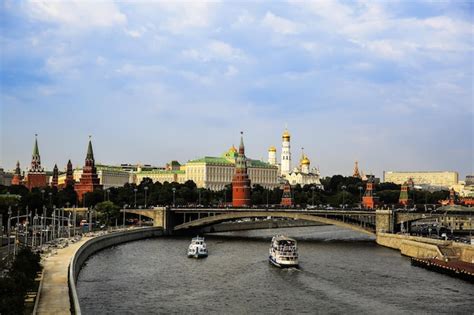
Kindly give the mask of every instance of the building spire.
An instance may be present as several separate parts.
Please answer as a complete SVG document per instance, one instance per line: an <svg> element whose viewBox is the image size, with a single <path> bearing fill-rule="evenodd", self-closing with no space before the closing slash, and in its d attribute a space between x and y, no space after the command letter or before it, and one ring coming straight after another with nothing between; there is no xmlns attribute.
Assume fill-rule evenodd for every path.
<svg viewBox="0 0 474 315"><path fill-rule="evenodd" d="M38 134L35 134L35 142L33 152L33 157L34 157L38 156L38 158L40 154L39 153L38 143L37 138Z"/></svg>
<svg viewBox="0 0 474 315"><path fill-rule="evenodd" d="M243 131L239 132L241 133L241 138L239 148L239 154L245 154L245 149L243 139Z"/></svg>
<svg viewBox="0 0 474 315"><path fill-rule="evenodd" d="M89 134L89 140L87 153L86 158L86 160L91 160L93 161L94 159L93 150L91 141L91 137Z"/></svg>

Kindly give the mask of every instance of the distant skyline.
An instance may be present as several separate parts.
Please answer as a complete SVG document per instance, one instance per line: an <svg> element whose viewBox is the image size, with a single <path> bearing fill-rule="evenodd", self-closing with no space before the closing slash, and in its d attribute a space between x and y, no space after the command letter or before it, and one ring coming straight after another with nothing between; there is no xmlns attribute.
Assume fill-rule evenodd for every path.
<svg viewBox="0 0 474 315"><path fill-rule="evenodd" d="M163 165L171 160L186 161L204 156L217 156L239 143L240 131L244 131L246 153L250 158L267 160L267 149L276 145L278 161L281 153L281 137L286 125L291 134L293 166L297 165L303 146L313 168L318 166L323 176L351 174L356 159L361 170L382 177L382 171L450 170L459 172L461 181L474 170L473 6L470 1L390 1L306 1L226 3L222 2L160 2L70 1L66 2L5 0L0 3L0 75L1 167L12 171L18 159L24 171L30 164L34 138L37 132L42 165L50 171L55 163L63 171L69 158L75 166L83 166L89 134L92 138L96 161L105 164L135 163Z"/></svg>

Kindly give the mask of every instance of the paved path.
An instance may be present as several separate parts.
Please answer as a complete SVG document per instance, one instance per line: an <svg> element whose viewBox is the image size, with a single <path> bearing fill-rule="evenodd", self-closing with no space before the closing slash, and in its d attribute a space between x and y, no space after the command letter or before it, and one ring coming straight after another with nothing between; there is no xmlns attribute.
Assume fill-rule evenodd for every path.
<svg viewBox="0 0 474 315"><path fill-rule="evenodd" d="M58 250L56 255L47 258L43 264L43 281L37 312L37 314L53 314L57 315L64 314L71 314L70 309L69 291L68 282L68 268L71 258L81 245L87 241L91 237L83 237L80 241L68 246L68 247Z"/></svg>

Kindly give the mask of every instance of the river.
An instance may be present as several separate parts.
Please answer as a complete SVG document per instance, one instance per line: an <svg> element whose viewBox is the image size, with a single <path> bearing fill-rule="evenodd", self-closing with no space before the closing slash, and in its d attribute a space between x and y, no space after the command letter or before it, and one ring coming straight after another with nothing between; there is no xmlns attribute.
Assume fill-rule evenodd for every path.
<svg viewBox="0 0 474 315"><path fill-rule="evenodd" d="M374 314L425 313L447 313L474 314L474 286L468 282L412 266L409 258L401 256L399 252L376 245L371 237L332 226L309 227L231 232L207 235L206 240L209 250L209 257L199 260L186 258L186 252L190 237L173 237L149 239L124 244L106 249L94 255L87 261L78 278L77 288L83 314L209 313L213 314L350 313ZM278 269L268 263L268 250L271 237L278 233L284 233L299 240L300 269Z"/></svg>

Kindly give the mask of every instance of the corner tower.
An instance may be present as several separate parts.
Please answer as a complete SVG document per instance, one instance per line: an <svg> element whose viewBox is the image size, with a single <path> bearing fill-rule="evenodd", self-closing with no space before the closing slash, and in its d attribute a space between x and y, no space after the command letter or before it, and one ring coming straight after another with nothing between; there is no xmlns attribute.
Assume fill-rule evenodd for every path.
<svg viewBox="0 0 474 315"><path fill-rule="evenodd" d="M243 141L243 132L241 132L241 140L238 155L236 159L235 170L234 176L232 182L232 186L233 196L232 203L233 207L247 207L251 206L250 193L251 185L249 177L247 171L247 160L245 154L245 149Z"/></svg>
<svg viewBox="0 0 474 315"><path fill-rule="evenodd" d="M291 171L291 161L290 140L290 135L287 129L286 128L282 136L282 142L281 163L281 175L283 176L288 175Z"/></svg>

